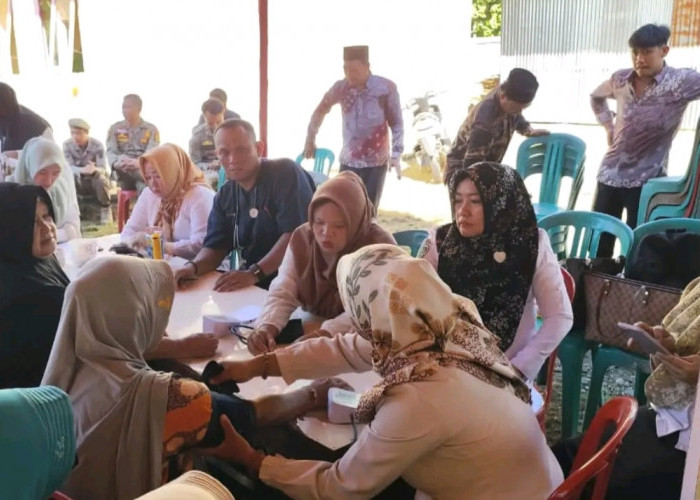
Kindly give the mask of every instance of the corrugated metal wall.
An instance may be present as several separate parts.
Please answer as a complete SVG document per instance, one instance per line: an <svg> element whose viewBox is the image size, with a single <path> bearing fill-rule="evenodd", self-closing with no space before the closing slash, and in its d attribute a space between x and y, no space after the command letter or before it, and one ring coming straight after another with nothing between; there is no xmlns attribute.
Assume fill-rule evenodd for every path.
<svg viewBox="0 0 700 500"><path fill-rule="evenodd" d="M527 113L529 120L541 122L594 123L594 118L589 106L589 93L616 70L632 66L627 41L634 29L646 23L660 23L669 25L673 31L672 48L667 60L671 66L699 68L700 62L700 48L697 41L700 36L700 0L503 0L503 26L501 44L501 73L504 78L513 67L524 67L536 74L541 85L537 98ZM690 106L684 119L683 127L695 128L700 112L700 107L697 103Z"/></svg>

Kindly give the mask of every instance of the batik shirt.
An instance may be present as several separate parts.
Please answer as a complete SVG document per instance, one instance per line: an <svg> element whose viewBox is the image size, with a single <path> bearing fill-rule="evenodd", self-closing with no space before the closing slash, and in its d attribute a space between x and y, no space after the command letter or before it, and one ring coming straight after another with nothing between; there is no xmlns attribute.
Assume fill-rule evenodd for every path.
<svg viewBox="0 0 700 500"><path fill-rule="evenodd" d="M152 124L143 120L136 126L132 128L125 119L112 125L108 132L106 144L107 148L106 152L109 166L113 167L119 156L124 155L131 158L137 158L154 147L158 146L160 141L158 129Z"/></svg>
<svg viewBox="0 0 700 500"><path fill-rule="evenodd" d="M689 102L700 98L700 73L688 68L678 69L664 66L663 70L656 76L648 87L644 89L639 97L635 95L633 83L635 74L633 69L618 70L591 94L591 105L599 123L608 124L614 121L613 142L604 157L597 178L600 183L613 187L632 188L640 187L649 179L667 174L668 156L672 141L681 122L683 114ZM606 102L608 98L617 100L617 114L610 111Z"/></svg>
<svg viewBox="0 0 700 500"><path fill-rule="evenodd" d="M340 164L358 169L386 165L390 157L398 159L403 151L403 120L398 91L394 82L380 76L370 75L364 88L353 87L345 80L338 80L325 95L313 114L308 129L306 143L313 144L317 133L325 116L335 104L340 103L342 112L343 134L343 145L340 155ZM391 153L389 149L389 127L392 133Z"/></svg>
<svg viewBox="0 0 700 500"><path fill-rule="evenodd" d="M509 114L504 112L500 105L499 88L495 88L469 112L468 116L460 128L447 158L446 180L450 177L455 170L461 167L467 167L475 163L483 161L501 162L505 154L514 131L525 134L530 127L530 123L520 114Z"/></svg>
<svg viewBox="0 0 700 500"><path fill-rule="evenodd" d="M106 172L105 149L101 142L92 137L88 137L88 142L85 148L81 148L74 140L70 139L63 143L63 150L66 161L73 170L76 175L80 172L76 170L83 167L92 162L99 171Z"/></svg>

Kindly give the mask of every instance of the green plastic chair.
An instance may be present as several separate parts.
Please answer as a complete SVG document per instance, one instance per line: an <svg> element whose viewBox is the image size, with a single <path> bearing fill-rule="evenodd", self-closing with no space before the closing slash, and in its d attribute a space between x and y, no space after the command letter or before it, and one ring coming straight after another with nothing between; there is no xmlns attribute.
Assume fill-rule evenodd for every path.
<svg viewBox="0 0 700 500"><path fill-rule="evenodd" d="M569 257L589 258L597 256L601 233L613 234L620 242L622 254L627 255L633 240L632 230L624 223L617 218L597 212L575 211L564 211L547 216L538 222L539 226L547 231L552 248L560 260ZM586 352L591 351L594 357L599 344L584 339L584 328L572 328L558 347L557 355L562 365L562 438L571 437L578 429L578 418L580 406L582 365ZM568 246L567 237L571 229L573 232L572 243Z"/></svg>
<svg viewBox="0 0 700 500"><path fill-rule="evenodd" d="M219 170L218 182L217 187L217 191L220 191L226 181L225 169L222 165Z"/></svg>
<svg viewBox="0 0 700 500"><path fill-rule="evenodd" d="M537 220L564 209L557 206L562 178L567 176L572 178L572 185L566 209L573 210L578 196L583 178L586 145L580 138L567 134L553 133L548 135L530 138L524 141L519 147L517 156L516 169L523 179L533 174L541 174L539 201L533 204Z"/></svg>
<svg viewBox="0 0 700 500"><path fill-rule="evenodd" d="M314 166L313 171L318 172L327 176L329 175L332 166L335 160L335 154L331 150L324 148L317 148L315 152L314 161ZM304 155L303 152L297 157L296 162L301 165L304 159Z"/></svg>
<svg viewBox="0 0 700 500"><path fill-rule="evenodd" d="M602 404L602 385L605 374L611 366L627 367L636 370L635 389L635 396L640 404L645 404L646 400L644 385L651 371L648 357L639 355L611 346L602 345L597 351L593 363L589 393L584 418L584 429L588 427L598 409ZM647 235L661 233L670 229L684 229L690 233L700 234L700 220L683 218L673 218L649 222L638 227L633 232L633 242L628 255L628 264L637 260L640 244Z"/></svg>
<svg viewBox="0 0 700 500"><path fill-rule="evenodd" d="M697 127L688 168L684 176L660 177L648 180L643 186L640 197L637 226L639 226L646 222L656 220L663 217L681 217L689 215L685 211L693 201L694 195L697 191L696 187L700 179L700 121L699 119Z"/></svg>
<svg viewBox="0 0 700 500"><path fill-rule="evenodd" d="M416 257L419 249L429 234L427 230L405 230L393 234L396 241L399 246L403 246L410 247L412 256Z"/></svg>

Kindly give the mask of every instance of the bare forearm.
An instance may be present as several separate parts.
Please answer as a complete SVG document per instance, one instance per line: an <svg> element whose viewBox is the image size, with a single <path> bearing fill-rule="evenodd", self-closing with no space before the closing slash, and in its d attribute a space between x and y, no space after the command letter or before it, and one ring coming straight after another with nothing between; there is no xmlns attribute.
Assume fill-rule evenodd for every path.
<svg viewBox="0 0 700 500"><path fill-rule="evenodd" d="M253 404L255 409L258 426L262 427L281 423L302 415L315 407L315 397L312 389L308 388L305 388L289 393L277 395L266 396L254 401Z"/></svg>
<svg viewBox="0 0 700 500"><path fill-rule="evenodd" d="M179 344L177 340L166 337L163 337L156 347L149 352L145 353L144 358L147 360L169 358L176 358L178 353L178 348Z"/></svg>
<svg viewBox="0 0 700 500"><path fill-rule="evenodd" d="M277 242L272 248L258 263L258 264L266 275L272 274L277 271L281 264L289 242L292 233L283 233Z"/></svg>
<svg viewBox="0 0 700 500"><path fill-rule="evenodd" d="M199 276L205 274L217 268L226 255L226 251L224 250L203 247L193 260L196 265Z"/></svg>

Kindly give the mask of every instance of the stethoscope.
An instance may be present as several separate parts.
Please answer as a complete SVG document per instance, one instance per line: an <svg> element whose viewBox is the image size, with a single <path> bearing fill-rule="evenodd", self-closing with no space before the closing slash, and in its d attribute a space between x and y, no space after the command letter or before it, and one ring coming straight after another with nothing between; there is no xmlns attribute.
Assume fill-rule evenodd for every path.
<svg viewBox="0 0 700 500"><path fill-rule="evenodd" d="M241 252L242 248L240 244L239 229L239 219L240 207L239 200L241 195L240 192L240 185L236 183L235 193L236 197L236 210L234 214L233 250L235 252L237 263L236 268L245 265L245 261L242 259ZM249 210L249 215L251 219L256 219L260 213L256 207L257 195L257 184L253 190L253 195L252 206Z"/></svg>

